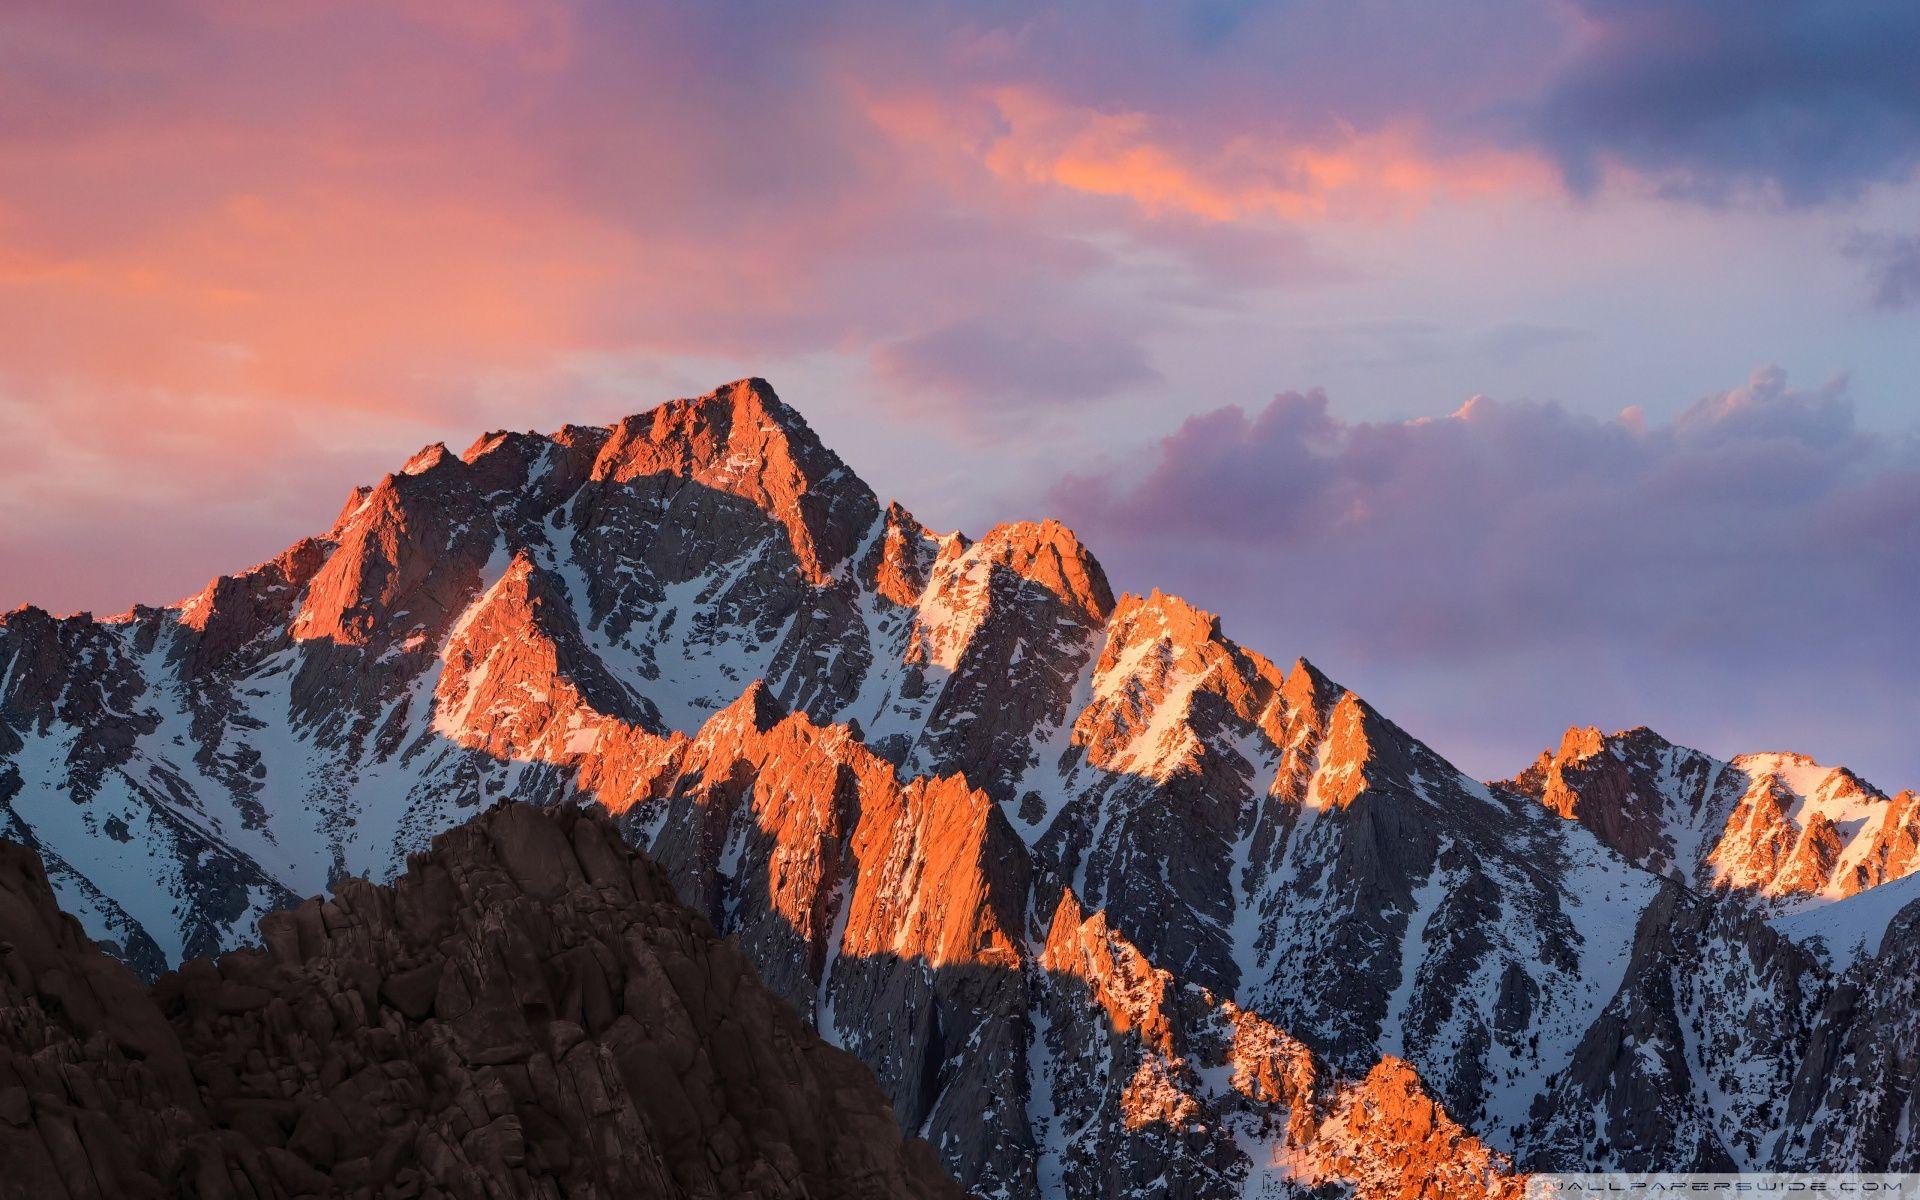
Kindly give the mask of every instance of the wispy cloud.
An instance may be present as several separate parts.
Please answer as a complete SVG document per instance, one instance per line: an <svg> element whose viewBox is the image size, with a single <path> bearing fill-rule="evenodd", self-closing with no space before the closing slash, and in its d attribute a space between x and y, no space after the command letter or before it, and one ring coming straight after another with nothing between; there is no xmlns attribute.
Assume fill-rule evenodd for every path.
<svg viewBox="0 0 1920 1200"><path fill-rule="evenodd" d="M1869 276L1871 301L1881 310L1896 311L1920 306L1920 235L1903 235L1861 232L1854 235L1845 243L1845 253L1865 264Z"/></svg>
<svg viewBox="0 0 1920 1200"><path fill-rule="evenodd" d="M975 320L946 326L879 347L874 358L882 379L913 394L930 392L953 404L1008 408L1031 403L1068 404L1100 398L1120 389L1158 380L1140 344L1097 327L1077 330Z"/></svg>

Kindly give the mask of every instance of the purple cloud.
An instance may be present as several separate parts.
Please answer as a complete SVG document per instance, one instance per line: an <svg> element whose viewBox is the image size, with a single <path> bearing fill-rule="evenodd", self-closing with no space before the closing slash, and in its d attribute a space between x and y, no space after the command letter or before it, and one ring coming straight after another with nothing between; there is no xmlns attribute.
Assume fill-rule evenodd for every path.
<svg viewBox="0 0 1920 1200"><path fill-rule="evenodd" d="M1232 406L1194 417L1135 459L1063 481L1049 498L1102 554L1120 586L1170 586L1221 612L1241 639L1275 655L1307 654L1479 771L1509 771L1566 723L1649 724L1723 753L1783 744L1848 761L1896 786L1920 782L1913 730L1920 647L1912 627L1920 598L1920 452L1913 440L1856 429L1843 379L1802 391L1770 367L1739 388L1700 400L1666 424L1649 424L1636 408L1602 421L1547 404L1474 400L1447 417L1379 423L1341 421L1321 393L1284 393L1256 412Z"/></svg>
<svg viewBox="0 0 1920 1200"><path fill-rule="evenodd" d="M1869 271L1873 304L1882 310L1893 311L1920 306L1920 235L1900 235L1861 233L1849 239L1844 248L1848 255L1865 263Z"/></svg>
<svg viewBox="0 0 1920 1200"><path fill-rule="evenodd" d="M1558 157L1570 182L1584 190L1595 185L1609 160L1664 178L1676 192L1711 197L1762 184L1793 204L1855 193L1866 183L1905 178L1920 161L1920 73L1914 69L1915 48L1920 45L1920 7L1898 0L1835 4L1814 0L1681 0L1581 0L1582 48L1527 121Z"/></svg>
<svg viewBox="0 0 1920 1200"><path fill-rule="evenodd" d="M1123 388L1159 378L1136 342L1104 330L1054 330L1002 321L967 320L887 344L875 351L875 366L884 381L918 392L930 391L959 403L988 408L1018 408L1028 403L1061 404L1098 399Z"/></svg>

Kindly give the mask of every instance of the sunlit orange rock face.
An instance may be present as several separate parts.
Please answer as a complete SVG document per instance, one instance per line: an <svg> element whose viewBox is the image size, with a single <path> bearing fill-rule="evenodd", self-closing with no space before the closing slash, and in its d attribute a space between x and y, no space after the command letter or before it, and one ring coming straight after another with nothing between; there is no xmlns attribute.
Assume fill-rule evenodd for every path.
<svg viewBox="0 0 1920 1200"><path fill-rule="evenodd" d="M556 760L597 748L600 736L613 736L608 724L624 716L639 719L618 684L600 670L582 646L563 597L525 555L517 555L500 578L468 608L450 632L443 655L444 666L432 697L436 728L458 743L504 758L522 757Z"/></svg>
<svg viewBox="0 0 1920 1200"><path fill-rule="evenodd" d="M1919 864L1920 818L1912 791L1889 797L1844 768L1827 768L1797 754L1751 754L1725 762L1667 742L1645 727L1608 735L1594 728L1569 729L1557 751L1546 752L1511 785L1534 796L1555 813L1584 824L1631 861L1696 886L1722 888L1765 901L1788 902L1799 897L1841 898L1910 873Z"/></svg>
<svg viewBox="0 0 1920 1200"><path fill-rule="evenodd" d="M1435 1127L1431 1098L1425 1125L1359 1107L1369 1088L1341 1085L1301 1042L1206 990L1183 996L1180 984L1067 889L1037 878L1027 849L994 801L957 775L904 781L848 729L787 711L758 680L691 736L653 734L591 703L569 669L574 635L528 561L519 558L456 624L435 698L444 733L479 748L573 769L575 785L622 815L674 869L675 882L772 968L769 980L835 1038L857 1046L867 1031L844 1014L882 1011L901 991L928 990L927 1035L979 1046L1007 1033L992 1024L1045 1013L1046 1030L1080 1028L1071 1044L1048 1048L1044 1031L1015 1025L1017 1063L1049 1058L1050 1079L1026 1081L1086 1107L1148 1144L1215 1126L1230 1111L1271 1142L1268 1154L1299 1179L1360 1181L1376 1195L1389 1172L1440 1173L1430 1142L1444 1138L1451 1153L1474 1152L1483 1184L1498 1184L1506 1165L1448 1123ZM1224 665L1213 693L1251 723L1281 698L1286 682L1268 664L1223 645L1214 620L1168 597L1123 601L1096 679L1140 644L1186 647L1203 676ZM1019 1120L1002 1097L979 1092L947 1121L988 1118L981 1131ZM882 1065L879 1073L899 1104L925 1088L924 1064ZM1089 576L1052 569L1041 577L1050 594L1068 594ZM1076 560L1012 555L1015 571ZM1373 1141L1364 1146L1342 1130L1364 1115ZM1138 674L1150 690L1174 675L1162 665ZM1295 694L1318 695L1303 665ZM1026 546L1058 546L1058 532L1049 530ZM1447 1174L1456 1196L1467 1174ZM1354 723L1335 707L1334 729ZM1391 1100L1411 1106L1403 1085ZM1104 1058L1098 1081L1084 1073Z"/></svg>
<svg viewBox="0 0 1920 1200"><path fill-rule="evenodd" d="M728 386L700 405L668 405L618 423L593 465L591 479L616 484L651 476L668 477L740 497L778 522L785 530L795 558L809 582L820 583L857 548L850 536L872 524L872 497L862 488L834 487L837 462L819 443L789 438L790 412L762 380L744 380Z"/></svg>
<svg viewBox="0 0 1920 1200"><path fill-rule="evenodd" d="M1303 1044L1256 1015L1204 993L1176 996L1177 984L1110 929L1101 914L1086 915L1069 892L1054 914L1041 962L1046 969L1081 983L1116 1032L1132 1032L1140 1044L1139 1063L1120 1094L1119 1115L1128 1128L1187 1127L1219 1118L1201 1099L1200 1072L1226 1076L1230 1102L1256 1112L1266 1137L1265 1165L1302 1188L1330 1185L1363 1200L1414 1200L1425 1197L1520 1197L1525 1183L1506 1156L1490 1150L1448 1116L1426 1091L1410 1064L1386 1057L1360 1079L1340 1081Z"/></svg>
<svg viewBox="0 0 1920 1200"><path fill-rule="evenodd" d="M1641 732L1578 731L1514 782L1478 783L1302 658L1286 668L1231 639L1214 616L1163 592L1115 597L1094 555L1056 521L1004 523L977 539L933 532L898 504L883 504L762 381L747 380L604 427L484 435L459 456L433 445L374 487L356 490L333 529L182 604L98 622L22 609L0 620L0 802L7 835L32 842L87 929L146 972L244 940L256 917L358 874L390 878L432 837L502 798L603 808L807 1025L871 1069L903 1130L924 1137L957 1180L979 1194L1086 1198L1146 1194L1177 1178L1188 1196L1506 1196L1522 1171L1553 1167L1868 1162L1899 1118L1882 1114L1873 1139L1842 1136L1832 1115L1875 1095L1870 1057L1824 1013L1853 966L1775 930L1751 901L1866 894L1913 867L1916 803L1787 755L1717 761ZM1897 1006L1870 1018L1897 1040Z"/></svg>
<svg viewBox="0 0 1920 1200"><path fill-rule="evenodd" d="M1146 597L1124 596L1109 622L1104 647L1094 670L1094 696L1074 724L1074 743L1086 748L1087 762L1104 769L1165 777L1184 770L1204 769L1205 745L1192 728L1194 709L1212 706L1241 725L1260 725L1281 689L1282 679L1273 664L1224 640L1216 617L1157 590Z"/></svg>
<svg viewBox="0 0 1920 1200"><path fill-rule="evenodd" d="M880 541L869 553L862 570L872 580L875 593L893 605L904 608L912 605L925 587L940 549L937 540L930 536L906 510L896 502L888 505Z"/></svg>
<svg viewBox="0 0 1920 1200"><path fill-rule="evenodd" d="M291 632L298 639L326 639L350 645L365 645L378 634L387 637L440 629L472 594L493 542L485 530L462 525L456 507L474 489L457 462L441 448L439 454L416 456L406 473L388 476L347 509L335 529L336 545L307 588Z"/></svg>
<svg viewBox="0 0 1920 1200"><path fill-rule="evenodd" d="M1442 1197L1521 1198L1525 1181L1513 1176L1506 1157L1491 1152L1451 1119L1425 1092L1413 1067L1399 1059L1385 1058L1363 1080L1340 1091L1314 1145L1314 1164L1329 1178L1352 1181L1355 1196L1375 1200L1437 1200Z"/></svg>

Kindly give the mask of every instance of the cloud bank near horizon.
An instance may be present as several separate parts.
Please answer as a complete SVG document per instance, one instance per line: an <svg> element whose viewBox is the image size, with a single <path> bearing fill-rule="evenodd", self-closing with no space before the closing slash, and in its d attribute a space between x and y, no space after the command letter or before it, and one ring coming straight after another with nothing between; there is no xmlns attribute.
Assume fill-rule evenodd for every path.
<svg viewBox="0 0 1920 1200"><path fill-rule="evenodd" d="M1251 412L1235 404L1197 415L1138 453L1061 482L1046 499L1097 548L1119 585L1184 580L1189 598L1220 610L1237 637L1271 654L1305 652L1374 700L1487 774L1518 772L1536 742L1571 724L1646 725L1722 752L1794 747L1851 763L1891 789L1920 784L1920 756L1912 748L1920 651L1912 626L1920 595L1920 440L1860 430L1842 377L1805 390L1766 368L1741 387L1701 399L1668 422L1649 422L1637 408L1603 420L1547 404L1472 400L1450 416L1386 422L1344 421L1321 393L1284 393Z"/></svg>

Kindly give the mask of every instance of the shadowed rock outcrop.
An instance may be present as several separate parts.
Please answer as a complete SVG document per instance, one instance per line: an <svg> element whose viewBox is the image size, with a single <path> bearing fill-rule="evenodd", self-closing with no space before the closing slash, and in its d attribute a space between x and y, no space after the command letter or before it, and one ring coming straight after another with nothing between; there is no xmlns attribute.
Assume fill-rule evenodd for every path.
<svg viewBox="0 0 1920 1200"><path fill-rule="evenodd" d="M960 1197L924 1143L901 1141L894 1116L865 1067L822 1042L759 982L744 954L676 900L664 873L623 843L609 822L575 810L503 805L439 839L389 887L354 881L263 922L264 947L191 962L149 989L91 945L61 911L32 852L0 842L0 1195L27 1198L388 1196L393 1197Z"/></svg>

